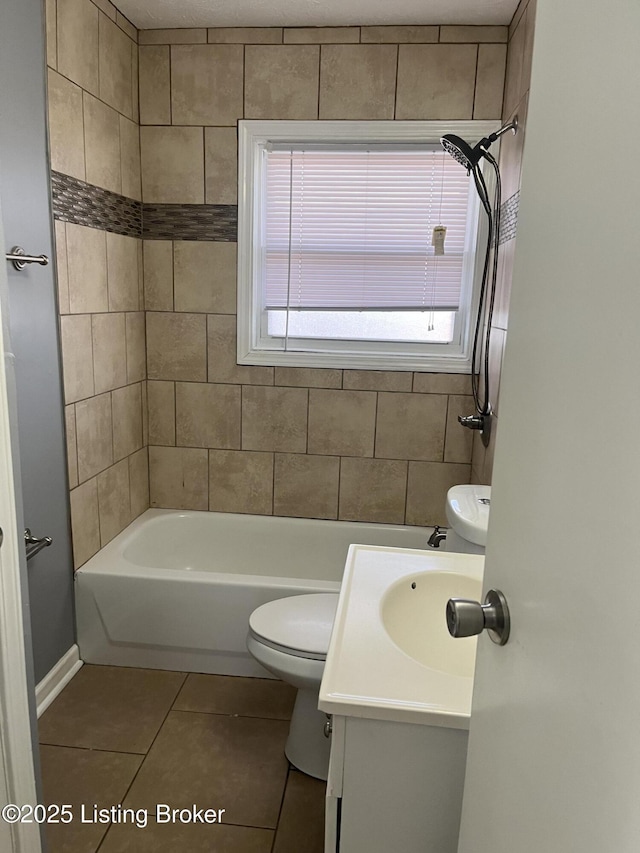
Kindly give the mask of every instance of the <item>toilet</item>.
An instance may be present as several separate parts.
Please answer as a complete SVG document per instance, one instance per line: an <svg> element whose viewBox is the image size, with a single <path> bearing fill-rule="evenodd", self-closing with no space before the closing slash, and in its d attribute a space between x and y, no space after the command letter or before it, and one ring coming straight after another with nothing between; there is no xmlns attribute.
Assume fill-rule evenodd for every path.
<svg viewBox="0 0 640 853"><path fill-rule="evenodd" d="M285 749L285 753L290 763L303 772L318 779L327 780L330 745L327 715L318 710L318 696L339 596L335 593L316 593L288 597L271 601L257 608L250 616L247 649L263 667L282 680L298 688Z"/></svg>
<svg viewBox="0 0 640 853"><path fill-rule="evenodd" d="M444 550L448 552L479 554L485 553L490 507L491 487L482 485L458 485L450 488L447 495L445 511L449 527L444 544Z"/></svg>

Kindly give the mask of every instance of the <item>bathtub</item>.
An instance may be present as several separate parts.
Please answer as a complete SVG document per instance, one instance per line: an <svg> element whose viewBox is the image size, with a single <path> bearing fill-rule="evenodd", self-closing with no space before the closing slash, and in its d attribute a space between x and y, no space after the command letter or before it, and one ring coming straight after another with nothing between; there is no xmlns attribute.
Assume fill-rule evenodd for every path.
<svg viewBox="0 0 640 853"><path fill-rule="evenodd" d="M264 677L269 675L248 654L245 646L249 615L257 606L276 598L314 592L339 591L348 547L352 543L424 549L431 529L399 526L218 513L149 509L75 573L76 617L81 660L90 663L145 667L208 673Z"/></svg>

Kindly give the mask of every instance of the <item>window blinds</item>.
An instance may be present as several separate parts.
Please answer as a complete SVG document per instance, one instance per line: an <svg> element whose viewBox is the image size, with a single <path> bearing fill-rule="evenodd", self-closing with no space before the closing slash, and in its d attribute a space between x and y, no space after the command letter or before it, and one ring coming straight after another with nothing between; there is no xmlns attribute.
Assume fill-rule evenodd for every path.
<svg viewBox="0 0 640 853"><path fill-rule="evenodd" d="M264 305L266 309L312 310L457 310L459 306L470 181L464 169L439 149L365 150L341 146L340 150L296 147L266 151L266 216L263 241L264 283ZM445 256L435 256L432 244L433 227L446 225Z"/></svg>

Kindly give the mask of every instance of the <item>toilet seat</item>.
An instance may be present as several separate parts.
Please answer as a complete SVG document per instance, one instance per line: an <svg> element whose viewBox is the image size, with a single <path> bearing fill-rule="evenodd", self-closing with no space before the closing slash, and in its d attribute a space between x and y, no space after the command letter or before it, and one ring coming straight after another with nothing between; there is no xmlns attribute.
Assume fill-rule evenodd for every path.
<svg viewBox="0 0 640 853"><path fill-rule="evenodd" d="M271 601L257 608L251 615L249 621L250 635L257 641L284 654L312 660L324 661L327 654L339 596L335 593L315 593L304 595L299 595Z"/></svg>

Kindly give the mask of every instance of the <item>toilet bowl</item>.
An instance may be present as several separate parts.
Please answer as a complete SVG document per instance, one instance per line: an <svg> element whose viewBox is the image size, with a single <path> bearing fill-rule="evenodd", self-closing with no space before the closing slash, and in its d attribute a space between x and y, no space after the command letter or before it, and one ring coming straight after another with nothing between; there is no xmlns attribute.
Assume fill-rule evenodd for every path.
<svg viewBox="0 0 640 853"><path fill-rule="evenodd" d="M272 601L257 608L250 616L247 648L256 660L271 673L298 689L285 749L285 753L291 764L306 774L323 780L327 779L330 739L325 735L326 715L317 709L319 691L338 601L338 593L316 593L289 597Z"/></svg>
<svg viewBox="0 0 640 853"><path fill-rule="evenodd" d="M443 550L450 552L481 554L485 553L490 507L491 487L482 485L458 485L450 488L447 494L445 512L450 527L447 533Z"/></svg>

